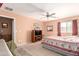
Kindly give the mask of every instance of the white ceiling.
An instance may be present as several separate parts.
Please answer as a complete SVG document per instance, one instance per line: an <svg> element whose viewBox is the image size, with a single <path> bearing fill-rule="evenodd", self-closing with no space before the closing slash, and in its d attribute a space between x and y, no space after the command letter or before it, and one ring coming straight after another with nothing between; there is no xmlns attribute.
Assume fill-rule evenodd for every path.
<svg viewBox="0 0 79 59"><path fill-rule="evenodd" d="M79 15L79 4L77 3L7 3L3 4L3 9L5 6L13 9L13 11L11 12L13 12L24 15L25 16L33 16L38 20L42 20L40 21L45 20L47 21L48 20L44 18L40 19L42 16L42 14L45 14L45 12L53 13L53 12L57 14L55 15L57 18L50 18L50 20L54 20L58 18L63 18L66 17Z"/></svg>

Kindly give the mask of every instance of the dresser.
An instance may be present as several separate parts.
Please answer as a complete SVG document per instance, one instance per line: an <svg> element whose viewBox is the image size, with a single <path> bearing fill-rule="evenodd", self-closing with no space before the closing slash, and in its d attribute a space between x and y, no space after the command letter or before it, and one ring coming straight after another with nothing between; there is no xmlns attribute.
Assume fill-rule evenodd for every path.
<svg viewBox="0 0 79 59"><path fill-rule="evenodd" d="M31 41L34 42L42 40L42 30L32 30L31 37L32 35Z"/></svg>

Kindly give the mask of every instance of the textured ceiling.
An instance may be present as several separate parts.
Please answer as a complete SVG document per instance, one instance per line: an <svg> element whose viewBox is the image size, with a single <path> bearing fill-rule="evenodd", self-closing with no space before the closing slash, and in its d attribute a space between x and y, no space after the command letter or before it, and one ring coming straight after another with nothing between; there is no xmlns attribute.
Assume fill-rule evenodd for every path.
<svg viewBox="0 0 79 59"><path fill-rule="evenodd" d="M58 18L61 18L72 16L79 15L79 4L77 3L7 3L3 4L3 9L5 6L13 9L14 10L10 12L14 12L25 16L33 16L38 20L46 20L45 18L43 19L39 19L43 16L41 15L46 13L45 12L53 13L53 12L57 14L55 15L57 18L50 18L50 20L54 20Z"/></svg>

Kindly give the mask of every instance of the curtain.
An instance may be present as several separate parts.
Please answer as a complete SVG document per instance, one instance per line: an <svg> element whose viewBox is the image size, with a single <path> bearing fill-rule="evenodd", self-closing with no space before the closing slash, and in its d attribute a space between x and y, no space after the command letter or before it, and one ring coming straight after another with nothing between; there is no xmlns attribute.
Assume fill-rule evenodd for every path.
<svg viewBox="0 0 79 59"><path fill-rule="evenodd" d="M72 25L72 35L77 35L78 33L77 21L78 20L73 20Z"/></svg>
<svg viewBox="0 0 79 59"><path fill-rule="evenodd" d="M0 9L1 7L3 3L0 3Z"/></svg>
<svg viewBox="0 0 79 59"><path fill-rule="evenodd" d="M57 26L58 28L57 27L58 32L58 36L61 36L61 30L59 29L61 29L60 25L61 27L60 23L59 21Z"/></svg>

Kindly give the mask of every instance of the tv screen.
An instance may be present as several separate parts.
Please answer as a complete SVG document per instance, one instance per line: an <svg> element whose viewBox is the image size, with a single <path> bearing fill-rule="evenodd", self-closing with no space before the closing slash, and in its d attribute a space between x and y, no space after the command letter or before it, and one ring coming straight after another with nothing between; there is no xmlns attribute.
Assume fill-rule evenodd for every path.
<svg viewBox="0 0 79 59"><path fill-rule="evenodd" d="M41 31L35 31L35 35L41 35L42 34Z"/></svg>

